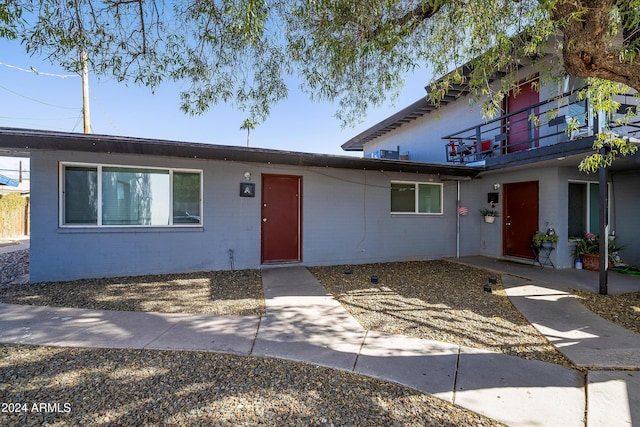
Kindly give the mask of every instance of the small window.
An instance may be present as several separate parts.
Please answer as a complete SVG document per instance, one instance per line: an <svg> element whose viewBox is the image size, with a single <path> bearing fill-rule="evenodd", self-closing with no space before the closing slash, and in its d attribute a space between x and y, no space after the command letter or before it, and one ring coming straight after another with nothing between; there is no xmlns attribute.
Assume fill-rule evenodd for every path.
<svg viewBox="0 0 640 427"><path fill-rule="evenodd" d="M442 184L403 182L391 182L391 213L441 214L442 214Z"/></svg>
<svg viewBox="0 0 640 427"><path fill-rule="evenodd" d="M201 189L202 172L154 168L144 168L104 165L77 165L67 164L63 166L61 186L61 225L128 226L201 225L202 206Z"/></svg>

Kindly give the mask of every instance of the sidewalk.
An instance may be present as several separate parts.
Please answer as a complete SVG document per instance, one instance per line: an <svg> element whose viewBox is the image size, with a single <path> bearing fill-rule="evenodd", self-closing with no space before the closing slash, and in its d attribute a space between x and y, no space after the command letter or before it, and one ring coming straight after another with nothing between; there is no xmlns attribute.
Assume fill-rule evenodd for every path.
<svg viewBox="0 0 640 427"><path fill-rule="evenodd" d="M0 305L0 342L44 345L209 351L248 355L286 358L364 374L408 386L513 426L547 425L584 426L585 396L585 374L561 366L437 342L364 330L304 267L264 269L263 274L267 314L261 317L169 314ZM599 386L607 383L608 379L591 377L589 388L599 393ZM604 419L609 413L604 406L601 415Z"/></svg>
<svg viewBox="0 0 640 427"><path fill-rule="evenodd" d="M596 315L581 304L568 291L570 287L598 293L598 273L589 271L570 269L540 269L525 265L486 257L476 256L450 260L495 271L502 275L503 284L511 301L524 317L561 352L577 366L587 369L587 397L588 407L587 426L612 425L640 425L640 335L618 326ZM609 272L609 294L640 291L640 278Z"/></svg>
<svg viewBox="0 0 640 427"><path fill-rule="evenodd" d="M29 249L30 245L30 240L29 236L22 236L22 237L10 239L0 239L0 255L3 254L22 250Z"/></svg>

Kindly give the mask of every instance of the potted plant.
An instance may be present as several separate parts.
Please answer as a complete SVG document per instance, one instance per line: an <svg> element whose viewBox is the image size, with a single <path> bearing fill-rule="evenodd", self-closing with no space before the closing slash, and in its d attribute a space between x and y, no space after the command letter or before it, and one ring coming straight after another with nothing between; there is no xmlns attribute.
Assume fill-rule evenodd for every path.
<svg viewBox="0 0 640 427"><path fill-rule="evenodd" d="M599 249L600 243L599 236L592 233L586 233L583 238L576 242L576 245L574 257L580 257L585 270L599 271ZM615 236L608 236L608 261L610 266L614 264L619 258L618 253L622 248L615 245Z"/></svg>
<svg viewBox="0 0 640 427"><path fill-rule="evenodd" d="M496 220L494 219L499 216L498 212L492 209L481 209L480 212L483 216L486 223L492 223Z"/></svg>
<svg viewBox="0 0 640 427"><path fill-rule="evenodd" d="M554 246L552 245L558 241L558 237L552 229L548 229L546 233L542 233L538 231L533 235L532 242L533 246L537 248L544 247L549 248Z"/></svg>

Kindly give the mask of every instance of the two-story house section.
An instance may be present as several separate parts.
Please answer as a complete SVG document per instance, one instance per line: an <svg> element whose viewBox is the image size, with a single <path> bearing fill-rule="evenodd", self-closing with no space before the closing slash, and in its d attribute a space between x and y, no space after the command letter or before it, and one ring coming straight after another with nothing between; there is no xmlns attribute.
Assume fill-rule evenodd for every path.
<svg viewBox="0 0 640 427"><path fill-rule="evenodd" d="M583 158L593 152L593 144L598 133L604 129L605 119L614 131L636 143L640 142L640 118L636 115L624 125L615 125L614 120L630 109L636 109L639 100L635 93L629 92L616 98L621 104L616 115L596 114L589 99L578 98L577 93L585 84L584 80L567 77L546 82L530 66L522 68L520 86L504 100L500 114L492 119L483 118L480 102L473 101L465 86L453 87L438 108L425 97L354 137L341 146L345 151L362 151L364 157L401 159L410 161L482 167L483 171L474 179L461 183L459 205L468 208L469 214L460 218L462 240L475 246L479 255L531 261L538 255L531 245L534 232L552 229L560 237L549 258L556 267L566 268L574 266L575 241L588 232L598 233L599 216L598 175L579 172L578 165ZM609 232L624 249L621 253L624 262L636 265L640 263L640 228L636 225L640 206L640 154L616 160L608 172L608 196ZM498 211L498 219L492 224L484 223L477 211L483 208L492 208ZM577 126L572 132L568 132L569 122Z"/></svg>

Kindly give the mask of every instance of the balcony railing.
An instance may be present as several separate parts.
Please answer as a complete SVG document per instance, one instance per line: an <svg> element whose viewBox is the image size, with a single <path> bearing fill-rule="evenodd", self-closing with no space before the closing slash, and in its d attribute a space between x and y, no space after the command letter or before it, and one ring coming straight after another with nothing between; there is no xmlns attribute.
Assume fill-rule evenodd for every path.
<svg viewBox="0 0 640 427"><path fill-rule="evenodd" d="M442 138L447 140L445 147L447 162L466 164L481 161L488 158L525 150L530 150L579 138L592 137L599 133L606 125L620 136L640 137L640 118L637 114L623 124L616 123L616 119L620 118L630 109L639 113L636 109L640 100L633 94L618 95L615 100L621 103L616 112L604 118L605 114L594 114L588 99L579 100L574 90L499 117L487 122L475 125ZM576 128L568 133L569 123L575 124Z"/></svg>

